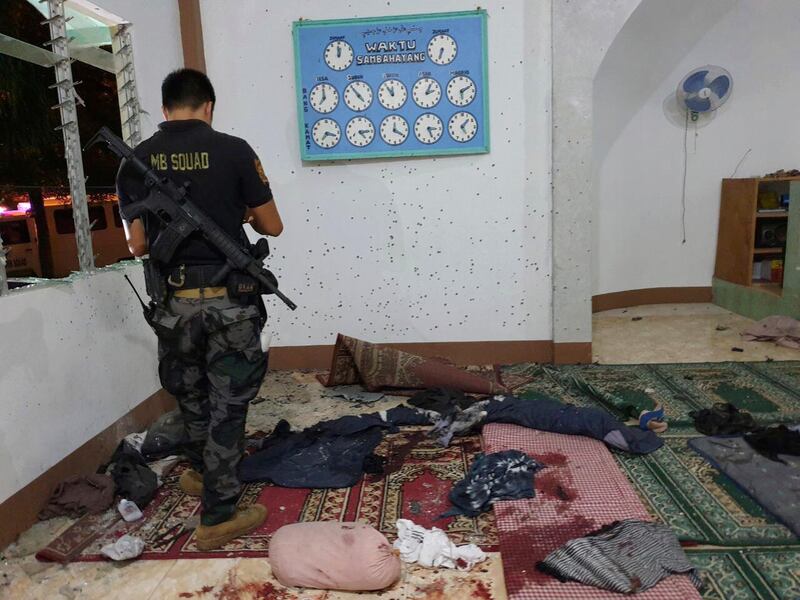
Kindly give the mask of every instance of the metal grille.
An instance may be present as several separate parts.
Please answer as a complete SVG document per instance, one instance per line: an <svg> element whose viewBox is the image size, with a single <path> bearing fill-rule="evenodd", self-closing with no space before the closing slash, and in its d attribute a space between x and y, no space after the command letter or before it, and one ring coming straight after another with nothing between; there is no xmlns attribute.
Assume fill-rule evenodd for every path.
<svg viewBox="0 0 800 600"><path fill-rule="evenodd" d="M133 49L129 24L118 25L112 37L112 48L115 61L117 88L123 139L129 146L134 147L141 141L140 108L137 91L133 58Z"/></svg>
<svg viewBox="0 0 800 600"><path fill-rule="evenodd" d="M95 269L82 159L80 139L77 116L77 103L84 104L75 90L75 84L72 77L71 62L69 51L63 0L41 0L47 2L50 18L41 23L49 25L51 40L46 43L58 58L54 66L57 81L51 88L57 88L59 103L52 108L60 111L62 129L71 196L80 271L91 271Z"/></svg>

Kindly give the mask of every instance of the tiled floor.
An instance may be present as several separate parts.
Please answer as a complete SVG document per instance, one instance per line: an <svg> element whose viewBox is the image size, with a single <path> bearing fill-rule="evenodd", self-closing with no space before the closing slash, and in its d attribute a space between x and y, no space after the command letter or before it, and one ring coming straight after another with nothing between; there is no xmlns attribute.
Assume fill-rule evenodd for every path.
<svg viewBox="0 0 800 600"><path fill-rule="evenodd" d="M63 566L38 563L32 554L70 523L65 518L38 525L22 537L19 543L6 550L0 569L0 598L60 600L107 599L155 600L179 598L286 600L350 600L376 598L383 600L461 599L474 598L501 600L506 597L500 557L496 554L470 573L447 571L434 572L417 568L406 569L400 582L382 595L286 590L272 577L267 561L260 559L236 559L140 561L124 565L108 563L80 563ZM768 344L742 341L738 334L751 321L709 304L646 306L598 313L594 318L594 359L604 363L679 362L781 360L800 359L800 352ZM346 401L320 397L320 387L313 375L283 372L270 374L261 392L266 401L253 405L248 420L248 431L270 431L280 418L286 418L295 428L309 426L321 420L362 411L370 412L395 405L401 399L389 397L376 405L364 407ZM743 352L732 352L733 347L742 348Z"/></svg>
<svg viewBox="0 0 800 600"><path fill-rule="evenodd" d="M744 342L739 335L753 321L711 304L665 304L613 310L595 314L593 321L593 356L595 361L608 364L706 362L739 361L800 360L800 351L762 342ZM741 352L732 350L737 347Z"/></svg>

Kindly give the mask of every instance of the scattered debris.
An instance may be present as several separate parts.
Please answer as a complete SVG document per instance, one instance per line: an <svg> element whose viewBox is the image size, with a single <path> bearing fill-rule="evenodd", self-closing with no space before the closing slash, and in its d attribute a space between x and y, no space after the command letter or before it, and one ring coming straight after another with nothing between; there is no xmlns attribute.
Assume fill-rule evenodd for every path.
<svg viewBox="0 0 800 600"><path fill-rule="evenodd" d="M115 561L129 560L138 557L143 551L145 544L141 538L126 534L111 544L101 547L101 553Z"/></svg>
<svg viewBox="0 0 800 600"><path fill-rule="evenodd" d="M323 391L323 397L342 398L351 402L362 404L371 404L383 398L385 394L378 392L366 392L361 385L345 385L331 388Z"/></svg>

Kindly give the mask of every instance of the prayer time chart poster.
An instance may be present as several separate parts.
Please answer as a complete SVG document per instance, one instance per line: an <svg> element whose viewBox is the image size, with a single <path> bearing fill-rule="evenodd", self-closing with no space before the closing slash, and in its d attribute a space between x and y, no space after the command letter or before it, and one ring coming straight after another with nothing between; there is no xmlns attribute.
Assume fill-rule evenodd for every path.
<svg viewBox="0 0 800 600"><path fill-rule="evenodd" d="M301 158L311 161L362 158L485 153L489 150L487 50L487 13L483 10L466 12L341 20L295 22L293 29Z"/></svg>

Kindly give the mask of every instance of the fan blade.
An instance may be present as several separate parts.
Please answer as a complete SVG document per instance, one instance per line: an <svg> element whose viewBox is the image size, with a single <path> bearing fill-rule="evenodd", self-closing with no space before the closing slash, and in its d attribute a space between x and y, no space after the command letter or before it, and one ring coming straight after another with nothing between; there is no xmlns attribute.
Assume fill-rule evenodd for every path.
<svg viewBox="0 0 800 600"><path fill-rule="evenodd" d="M711 109L711 103L710 99L701 98L701 97L695 94L696 95L687 96L684 100L685 105L688 110L696 112L705 112Z"/></svg>
<svg viewBox="0 0 800 600"><path fill-rule="evenodd" d="M698 92L705 87L705 77L708 72L706 69L695 73L688 77L684 82L682 87L684 91L690 94L693 93Z"/></svg>
<svg viewBox="0 0 800 600"><path fill-rule="evenodd" d="M713 80L709 83L708 87L717 98L721 101L725 96L730 88L730 81L728 77L724 75L720 75Z"/></svg>

